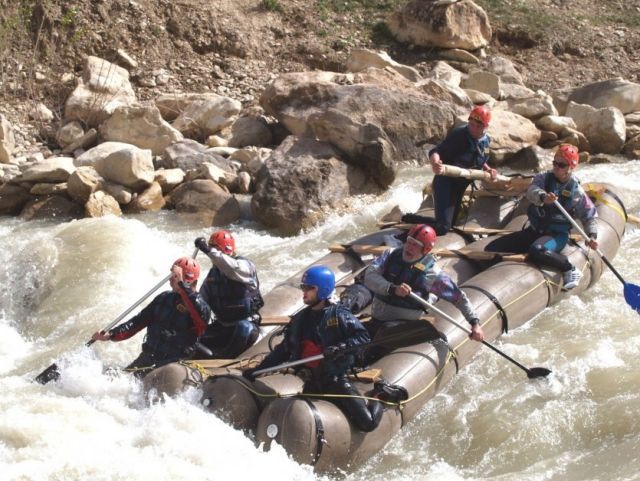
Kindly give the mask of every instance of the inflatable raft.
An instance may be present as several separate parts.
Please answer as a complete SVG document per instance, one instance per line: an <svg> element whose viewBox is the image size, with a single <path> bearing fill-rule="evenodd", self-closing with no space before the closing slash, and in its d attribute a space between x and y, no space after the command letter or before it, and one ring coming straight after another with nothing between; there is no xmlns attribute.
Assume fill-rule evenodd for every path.
<svg viewBox="0 0 640 481"><path fill-rule="evenodd" d="M398 404L389 404L379 426L370 433L361 432L353 427L343 413L328 397L301 395L303 381L296 376L286 372L260 377L252 384L240 376L238 369L252 366L280 341L279 329L266 335L238 359L221 361L193 361L165 366L154 371L145 380L146 388L172 393L186 384L202 384L202 405L235 427L243 430L267 448L274 442L280 444L298 462L313 465L318 472L356 468L381 449L405 425L412 420L430 398L443 388L483 348L482 344L468 340L468 334L437 314L426 320L446 336L448 343L438 340L396 350L372 364L364 374L357 376L355 384L362 394L371 389L373 380L381 373L388 382L407 388L410 398ZM476 309L488 342L531 320L543 310L570 295L578 294L595 283L602 274L604 266L600 257L579 242L571 242L563 252L583 274L579 286L568 292L563 291L561 273L524 262L523 256L506 256L484 252L484 246L498 235L522 228L526 222L527 200L510 192L476 190L463 227L438 239L434 250L442 255L439 264L463 289ZM348 247L337 246L315 263L328 266L335 272L339 287L352 282L389 240L405 232L407 225L396 224L353 241ZM610 259L616 255L625 227L627 212L612 186L601 184L582 184L598 209L598 241L602 252ZM283 323L302 306L299 288L301 271L265 295L264 325ZM443 315L465 325L461 313L445 300L434 305ZM420 212L428 216L431 212L428 198ZM513 367L505 362L504 370Z"/></svg>

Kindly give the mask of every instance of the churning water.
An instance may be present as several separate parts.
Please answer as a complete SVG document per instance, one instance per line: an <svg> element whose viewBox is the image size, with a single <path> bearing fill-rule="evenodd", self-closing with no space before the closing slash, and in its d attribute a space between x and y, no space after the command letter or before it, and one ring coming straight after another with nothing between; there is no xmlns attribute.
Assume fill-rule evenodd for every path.
<svg viewBox="0 0 640 481"><path fill-rule="evenodd" d="M0 218L0 480L101 480L180 481L242 479L312 480L318 478L309 467L296 464L279 448L264 453L248 439L201 409L195 389L162 404L147 406L140 384L128 376L108 377L102 374L105 365L125 365L139 353L142 333L129 341L83 347L91 333L107 325L168 273L174 258L193 253L193 239L212 232L188 223L170 211L125 218L88 219L60 224ZM621 283L608 271L592 289L545 310L537 319L499 339L498 346L528 366L542 366L554 370L550 379L533 381L491 351L483 351L381 452L356 471L345 475L350 480L640 480L640 370L636 366L640 353L640 316L625 305ZM278 238L250 223L235 225L240 253L256 261L265 292L326 252L328 244L350 240L374 229L377 219L397 203L406 212L418 208L425 169L405 169L391 191L381 197L356 199L354 212L334 215L315 229L292 238ZM629 213L640 213L640 162L582 167L577 174L584 181L606 181L618 187ZM629 224L621 248L613 262L628 282L640 283L640 229ZM59 382L40 386L32 378L56 359L64 374Z"/></svg>

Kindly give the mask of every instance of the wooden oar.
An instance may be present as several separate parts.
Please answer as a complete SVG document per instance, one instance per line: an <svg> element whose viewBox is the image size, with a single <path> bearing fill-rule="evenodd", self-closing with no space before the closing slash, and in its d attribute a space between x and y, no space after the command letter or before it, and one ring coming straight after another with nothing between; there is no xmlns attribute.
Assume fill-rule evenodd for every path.
<svg viewBox="0 0 640 481"><path fill-rule="evenodd" d="M441 175L452 177L459 177L474 180L480 180L491 183L491 187L486 189L488 192L503 191L503 195L513 195L513 192L521 193L529 187L533 177L510 177L499 174L495 180L492 179L490 173L486 171L477 169L466 169L450 165L444 164L444 171ZM483 192L481 190L475 192Z"/></svg>
<svg viewBox="0 0 640 481"><path fill-rule="evenodd" d="M148 291L132 305L106 326L100 330L101 333L105 333L115 326L137 307L167 282L171 278L172 274L169 274ZM43 385L58 379L60 375L57 364L54 362L37 376L34 380ZM84 344L88 347L92 345L95 341L93 338ZM195 249L192 258L196 257L199 249Z"/></svg>
<svg viewBox="0 0 640 481"><path fill-rule="evenodd" d="M477 169L468 169L446 164L441 165L444 169L441 175L452 177L459 177L474 180L479 180L491 182L494 181L492 178L490 173L486 171ZM495 181L509 182L511 178L503 175L498 175L495 180Z"/></svg>
<svg viewBox="0 0 640 481"><path fill-rule="evenodd" d="M482 344L488 347L521 369L525 371L530 379L541 377L545 377L553 372L548 369L541 367L528 368L523 365L493 345L483 339ZM460 324L456 321L453 318L412 292L408 296L424 308L441 316L446 320L471 336L471 330Z"/></svg>
<svg viewBox="0 0 640 481"><path fill-rule="evenodd" d="M627 222L634 223L632 224L640 225L640 217L634 215L628 214L627 217Z"/></svg>
<svg viewBox="0 0 640 481"><path fill-rule="evenodd" d="M431 252L436 255L443 257L464 257L476 260L487 261L505 261L524 262L526 258L525 254L520 254L493 252L477 251L464 248L460 249L452 249L435 248ZM349 246L337 245L333 245L328 248L332 252L346 252L349 248L359 254L367 254L380 255L391 248L388 246L381 246L358 244L353 244Z"/></svg>
<svg viewBox="0 0 640 481"><path fill-rule="evenodd" d="M625 280L606 257L599 248L594 250L614 274L622 283L624 287L623 292L626 303L640 314L640 286L625 282ZM581 235L587 242L589 238L584 231L567 211L563 207L556 199L554 205Z"/></svg>

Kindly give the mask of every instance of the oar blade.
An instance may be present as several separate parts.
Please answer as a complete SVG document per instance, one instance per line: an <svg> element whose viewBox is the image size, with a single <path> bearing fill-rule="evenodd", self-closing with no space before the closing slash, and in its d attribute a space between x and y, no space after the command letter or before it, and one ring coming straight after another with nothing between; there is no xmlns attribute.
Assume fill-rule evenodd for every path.
<svg viewBox="0 0 640 481"><path fill-rule="evenodd" d="M58 366L54 363L47 368L38 375L35 379L37 382L44 385L52 381L56 381L60 378L60 374L58 370Z"/></svg>
<svg viewBox="0 0 640 481"><path fill-rule="evenodd" d="M527 369L527 374L528 378L532 379L541 377L545 377L552 373L552 371L546 368L540 367L535 367Z"/></svg>
<svg viewBox="0 0 640 481"><path fill-rule="evenodd" d="M624 293L625 301L635 310L640 314L640 286L628 283L625 283L624 288Z"/></svg>

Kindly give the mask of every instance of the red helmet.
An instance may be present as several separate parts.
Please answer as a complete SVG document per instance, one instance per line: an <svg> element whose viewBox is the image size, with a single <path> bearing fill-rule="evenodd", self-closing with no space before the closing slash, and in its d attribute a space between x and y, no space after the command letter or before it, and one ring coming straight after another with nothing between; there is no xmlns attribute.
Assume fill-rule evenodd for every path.
<svg viewBox="0 0 640 481"><path fill-rule="evenodd" d="M222 231L217 231L212 234L209 239L208 244L215 247L222 252L229 255L233 255L235 252L235 240L231 233L225 230L220 230Z"/></svg>
<svg viewBox="0 0 640 481"><path fill-rule="evenodd" d="M475 106L472 110L469 116L469 120L474 120L480 122L486 128L488 127L491 120L491 111L485 106Z"/></svg>
<svg viewBox="0 0 640 481"><path fill-rule="evenodd" d="M194 283L198 280L200 273L200 269L199 265L195 261L195 260L189 257L181 257L175 261L173 265L176 265L182 269L183 277L184 281L190 284Z"/></svg>
<svg viewBox="0 0 640 481"><path fill-rule="evenodd" d="M423 253L428 253L432 249L435 244L436 240L436 233L433 228L425 224L419 224L412 227L408 232L408 236L419 242L423 245Z"/></svg>
<svg viewBox="0 0 640 481"><path fill-rule="evenodd" d="M571 169L573 169L577 167L579 163L579 157L578 148L570 144L561 144L556 153L555 158L563 159L567 161Z"/></svg>

